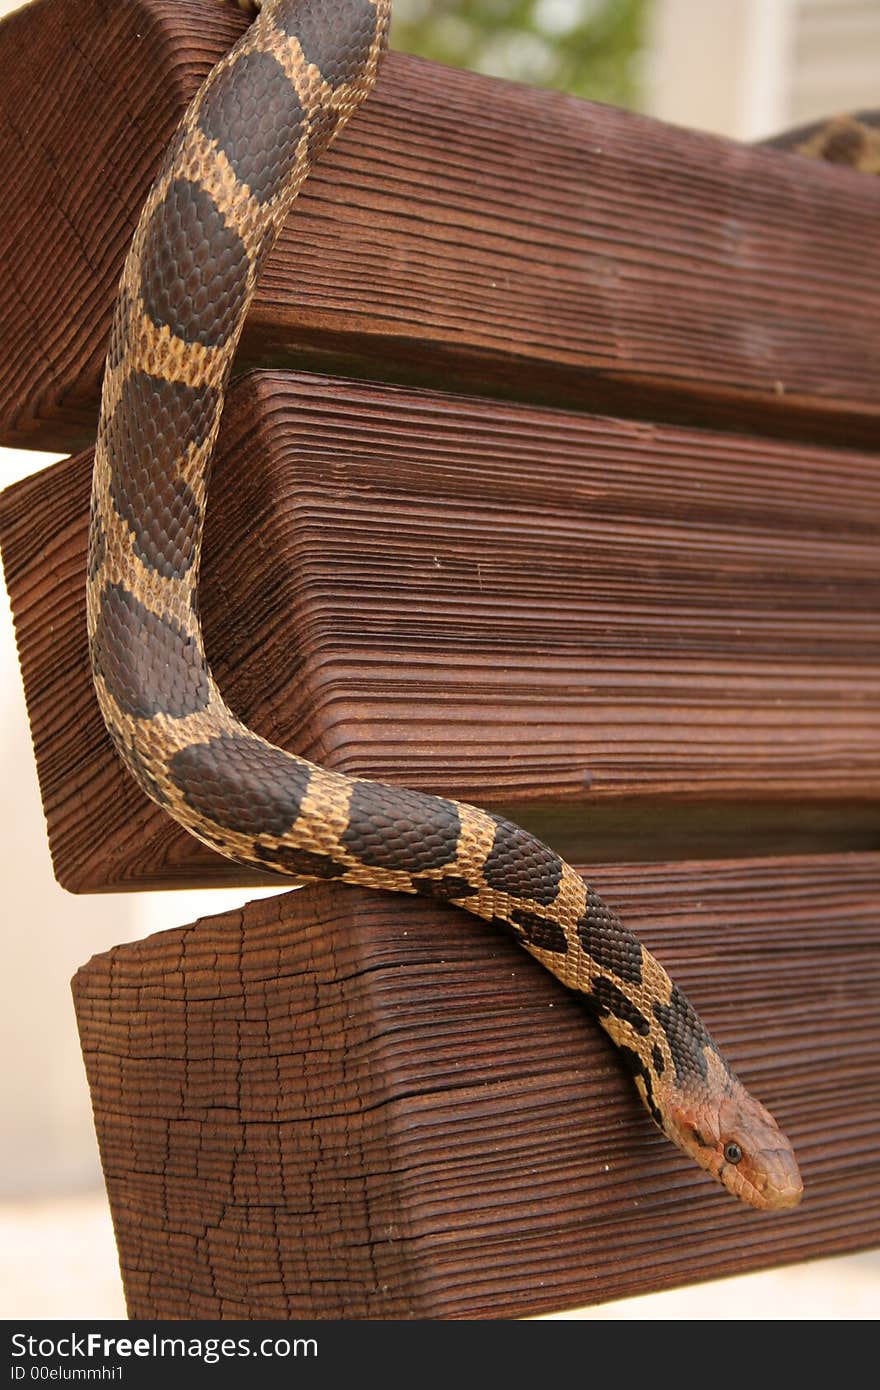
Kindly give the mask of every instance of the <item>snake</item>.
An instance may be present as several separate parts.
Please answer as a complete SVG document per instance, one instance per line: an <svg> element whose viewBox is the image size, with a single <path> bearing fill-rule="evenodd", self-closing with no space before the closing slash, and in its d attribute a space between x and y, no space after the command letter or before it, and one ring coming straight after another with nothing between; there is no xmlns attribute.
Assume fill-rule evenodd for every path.
<svg viewBox="0 0 880 1390"><path fill-rule="evenodd" d="M799 155L850 168L862 173L880 175L880 110L873 109L854 112L845 112L789 130L764 140L761 144Z"/></svg>
<svg viewBox="0 0 880 1390"><path fill-rule="evenodd" d="M121 275L106 358L93 471L86 586L87 630L94 689L111 741L142 791L205 845L238 863L308 883L333 881L427 897L500 927L579 998L615 1044L648 1114L673 1143L747 1206L767 1211L796 1207L804 1190L793 1147L771 1115L738 1078L685 994L589 883L546 844L504 817L453 799L343 774L277 747L241 722L221 698L206 656L198 609L198 574L210 465L237 343L262 266L310 170L372 89L387 40L391 0L239 0L252 22L207 76L182 119L143 207Z"/></svg>

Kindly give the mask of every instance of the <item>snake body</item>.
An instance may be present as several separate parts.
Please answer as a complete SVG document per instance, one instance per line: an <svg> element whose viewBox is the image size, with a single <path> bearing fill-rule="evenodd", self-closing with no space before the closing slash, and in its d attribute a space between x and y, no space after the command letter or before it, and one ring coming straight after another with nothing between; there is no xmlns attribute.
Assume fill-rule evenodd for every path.
<svg viewBox="0 0 880 1390"><path fill-rule="evenodd" d="M763 142L765 145L853 169L861 173L880 174L880 111L873 110L841 114L784 132Z"/></svg>
<svg viewBox="0 0 880 1390"><path fill-rule="evenodd" d="M445 900L509 931L526 950L585 1001L621 1052L648 1112L668 1137L745 1202L762 1209L795 1206L803 1190L792 1148L770 1115L737 1079L688 1000L650 953L571 867L524 829L468 804L335 773L273 746L241 723L222 700L208 665L198 618L197 582L208 473L234 353L258 274L300 187L319 155L373 85L389 22L390 0L268 0L236 46L217 64L185 115L142 212L122 276L106 365L94 471L87 590L88 633L95 690L108 730L121 757L144 791L200 840L233 860L306 880L335 880Z"/></svg>

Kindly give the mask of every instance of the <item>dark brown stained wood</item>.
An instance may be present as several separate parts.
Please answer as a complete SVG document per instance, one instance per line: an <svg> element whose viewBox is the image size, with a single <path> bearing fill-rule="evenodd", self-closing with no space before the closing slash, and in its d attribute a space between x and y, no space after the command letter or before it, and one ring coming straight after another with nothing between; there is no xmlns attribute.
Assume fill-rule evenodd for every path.
<svg viewBox="0 0 880 1390"><path fill-rule="evenodd" d="M795 1144L806 1185L798 1210L775 1216L742 1208L655 1130L610 1044L575 999L508 940L467 915L423 901L328 885L288 894L98 955L73 979L74 998L131 1317L512 1318L877 1244L880 1240L880 932L876 907L880 855L603 867L589 876L671 969L744 1080L772 1109Z"/></svg>
<svg viewBox="0 0 880 1390"><path fill-rule="evenodd" d="M208 649L222 688L237 713L266 737L334 768L503 807L576 859L651 858L868 848L880 845L880 682L878 676L880 477L876 456L288 374L258 373L240 382L229 401L211 495L202 600ZM71 890L256 880L194 841L142 797L116 760L92 694L87 665L83 591L90 457L54 466L5 492L0 509L0 532L56 873Z"/></svg>
<svg viewBox="0 0 880 1390"><path fill-rule="evenodd" d="M3 443L65 450L88 444L94 439L98 393L118 277L146 190L186 103L219 55L245 27L244 15L213 0L164 0L159 4L128 0L36 0L0 22L0 159L4 172L4 200L0 228L0 362L0 439Z"/></svg>
<svg viewBox="0 0 880 1390"><path fill-rule="evenodd" d="M649 418L661 418L838 442L876 442L880 397L880 281L875 273L880 183L837 168L659 125L639 116L391 54L373 96L316 173L265 272L243 344L241 365L281 363ZM0 441L70 450L94 437L99 379L117 278L142 200L185 100L245 24L232 6L204 0L39 0L0 24L0 158L5 172L0 261L12 271L0 278Z"/></svg>

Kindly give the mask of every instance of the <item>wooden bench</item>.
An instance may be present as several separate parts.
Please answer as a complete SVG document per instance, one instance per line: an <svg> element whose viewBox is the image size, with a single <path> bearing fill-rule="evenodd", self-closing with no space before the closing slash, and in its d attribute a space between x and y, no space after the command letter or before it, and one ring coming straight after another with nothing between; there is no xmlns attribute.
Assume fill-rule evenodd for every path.
<svg viewBox="0 0 880 1390"><path fill-rule="evenodd" d="M589 874L687 991L741 1074L793 1137L807 1182L803 1207L776 1220L739 1208L654 1132L612 1050L572 997L509 941L445 907L326 883L98 955L75 976L74 996L131 1316L499 1317L523 1315L879 1242L880 1232L880 801L878 368L880 290L873 272L880 180L390 54L376 92L319 169L264 273L226 413L212 487L202 595L208 653L233 708L264 735L338 769L476 800L535 829ZM183 105L245 20L210 0L39 0L0 25L0 147L9 176L0 254L17 272L0 283L0 442L68 450L94 438L101 364L118 273L145 192ZM0 503L0 530L55 872L72 891L264 882L193 841L141 795L116 762L88 681L83 580L90 460L86 451L7 490Z"/></svg>

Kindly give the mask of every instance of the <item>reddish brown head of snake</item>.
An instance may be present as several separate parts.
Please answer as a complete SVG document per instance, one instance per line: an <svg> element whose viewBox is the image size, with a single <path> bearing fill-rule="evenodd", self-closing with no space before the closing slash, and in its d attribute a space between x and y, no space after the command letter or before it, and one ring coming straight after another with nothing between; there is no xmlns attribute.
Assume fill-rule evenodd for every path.
<svg viewBox="0 0 880 1390"><path fill-rule="evenodd" d="M778 1210L797 1206L803 1193L803 1185L793 1148L768 1111L725 1069L718 1088L679 1087L662 1099L665 1133L680 1148L724 1185L732 1194L753 1207L762 1210Z"/></svg>

